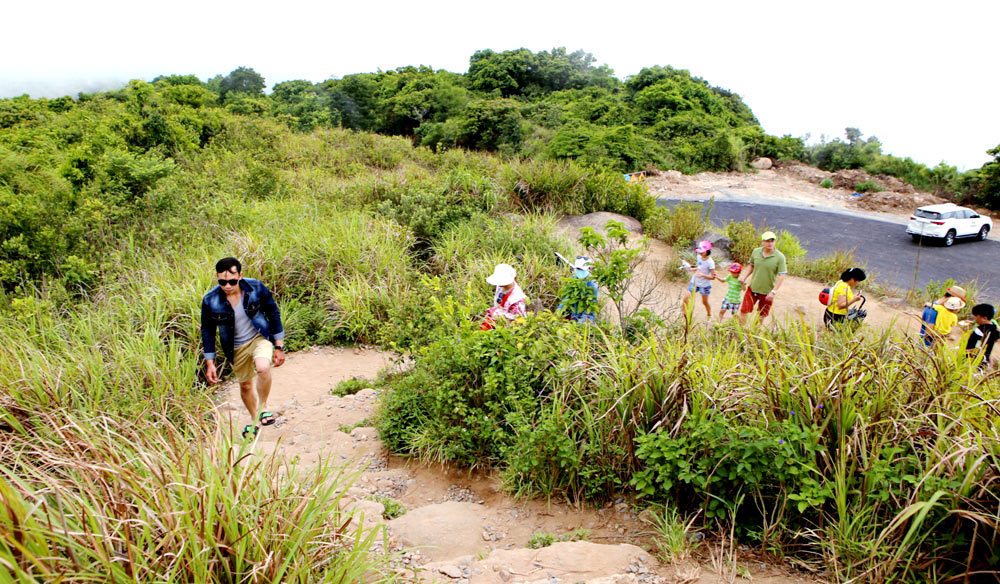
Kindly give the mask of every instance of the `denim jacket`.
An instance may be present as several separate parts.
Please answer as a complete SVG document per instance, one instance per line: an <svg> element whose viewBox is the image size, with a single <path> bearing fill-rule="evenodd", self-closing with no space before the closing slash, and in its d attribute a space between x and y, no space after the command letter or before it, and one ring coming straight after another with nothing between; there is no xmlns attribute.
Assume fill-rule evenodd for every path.
<svg viewBox="0 0 1000 584"><path fill-rule="evenodd" d="M216 357L215 338L217 328L224 354L231 363L234 359L235 313L220 286L215 286L204 296L201 308L201 330L205 361L212 360ZM285 337L281 321L278 307L267 287L257 279L243 278L239 283L242 293L242 302L245 312L260 335L272 343Z"/></svg>

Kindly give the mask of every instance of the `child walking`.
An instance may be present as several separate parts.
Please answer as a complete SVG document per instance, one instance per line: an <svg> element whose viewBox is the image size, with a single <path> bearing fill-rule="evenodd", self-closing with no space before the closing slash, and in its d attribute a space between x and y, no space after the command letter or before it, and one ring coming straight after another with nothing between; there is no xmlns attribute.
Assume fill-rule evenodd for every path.
<svg viewBox="0 0 1000 584"><path fill-rule="evenodd" d="M682 303L686 315L693 314L693 297L695 293L700 294L708 317L711 318L711 311L709 303L709 295L711 291L711 280L717 280L714 260L710 257L712 245L708 240L700 241L695 250L698 254L697 266L687 268L693 272L688 289L683 298Z"/></svg>
<svg viewBox="0 0 1000 584"><path fill-rule="evenodd" d="M925 326L920 330L926 347L930 347L938 340L947 337L958 320L957 313L966 305L965 301L956 296L951 296L942 304L926 303L924 313Z"/></svg>
<svg viewBox="0 0 1000 584"><path fill-rule="evenodd" d="M974 321L977 326L970 333L966 346L966 352L970 359L980 359L978 366L983 372L988 368L992 351L1000 333L996 324L993 320L996 313L994 307L988 304L978 304L973 307L972 312Z"/></svg>
<svg viewBox="0 0 1000 584"><path fill-rule="evenodd" d="M728 271L729 272L724 280L728 287L726 295L722 303L719 315L719 321L722 322L728 310L735 316L737 314L741 304L744 284L737 278L742 270L742 265L736 261L729 266Z"/></svg>

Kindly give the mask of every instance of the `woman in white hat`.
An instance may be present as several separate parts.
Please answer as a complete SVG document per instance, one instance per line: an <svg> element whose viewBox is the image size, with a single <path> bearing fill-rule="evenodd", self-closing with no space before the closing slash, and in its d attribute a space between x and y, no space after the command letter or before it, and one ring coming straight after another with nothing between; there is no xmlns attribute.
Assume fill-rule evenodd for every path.
<svg viewBox="0 0 1000 584"><path fill-rule="evenodd" d="M495 286L494 305L487 311L485 320L481 326L481 330L490 330L494 328L496 320L503 316L509 323L517 318L526 316L527 297L515 280L516 272L514 268L507 264L498 264L491 275L486 279L488 283Z"/></svg>

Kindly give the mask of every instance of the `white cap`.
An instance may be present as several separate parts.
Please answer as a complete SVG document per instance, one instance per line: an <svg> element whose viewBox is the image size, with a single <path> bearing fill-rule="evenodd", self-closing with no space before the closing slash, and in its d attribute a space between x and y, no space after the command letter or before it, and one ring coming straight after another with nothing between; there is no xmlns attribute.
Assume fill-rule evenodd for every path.
<svg viewBox="0 0 1000 584"><path fill-rule="evenodd" d="M494 269L493 273L486 279L489 284L496 286L504 286L514 283L516 276L516 270L511 266L507 264L498 264Z"/></svg>
<svg viewBox="0 0 1000 584"><path fill-rule="evenodd" d="M585 256L577 256L577 257L573 265L573 269L577 269L589 271L591 266L591 261L589 257Z"/></svg>

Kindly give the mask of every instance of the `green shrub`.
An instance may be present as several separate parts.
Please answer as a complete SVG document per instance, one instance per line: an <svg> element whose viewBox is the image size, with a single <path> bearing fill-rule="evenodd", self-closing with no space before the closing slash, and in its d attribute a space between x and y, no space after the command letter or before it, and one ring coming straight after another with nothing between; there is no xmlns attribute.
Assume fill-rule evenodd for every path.
<svg viewBox="0 0 1000 584"><path fill-rule="evenodd" d="M866 268L866 264L857 262L853 249L847 251L837 250L827 255L813 259L803 259L789 264L789 274L823 283L832 284L838 281L843 272L854 267ZM872 274L867 274L869 283L873 278Z"/></svg>
<svg viewBox="0 0 1000 584"><path fill-rule="evenodd" d="M350 379L342 380L331 390L331 394L337 396L342 397L355 394L363 389L372 387L373 381L366 378L355 377Z"/></svg>
<svg viewBox="0 0 1000 584"><path fill-rule="evenodd" d="M658 500L698 501L706 518L726 517L735 511L734 506L741 492L757 492L761 498L772 500L781 497L804 502L799 512L821 506L833 495L828 485L817 488L813 477L817 472L818 457L824 449L820 442L821 431L813 425L801 426L793 419L767 427L710 414L703 418L693 417L686 419L676 436L666 431L636 437L637 457L642 463L642 469L633 476L632 481L640 495Z"/></svg>
<svg viewBox="0 0 1000 584"><path fill-rule="evenodd" d="M668 244L681 248L689 247L708 229L708 222L707 218L710 212L711 204L706 211L705 206L699 203L679 203L671 208L657 207L653 214L644 224L648 234Z"/></svg>
<svg viewBox="0 0 1000 584"><path fill-rule="evenodd" d="M783 254L784 254L788 263L791 263L805 257L806 251L797 237L786 230L779 230L776 234L775 248Z"/></svg>
<svg viewBox="0 0 1000 584"><path fill-rule="evenodd" d="M548 381L555 372L544 364L558 358L563 345L579 337L581 327L566 323L547 312L535 316L529 316L520 326L502 326L492 331L478 331L477 323L465 321L454 333L418 350L418 363L412 374L393 381L393 390L383 403L379 416L380 435L394 450L417 453L431 460L475 465L492 464L501 460L503 453L513 442L512 415L527 415L529 420L538 406L538 400L548 392Z"/></svg>
<svg viewBox="0 0 1000 584"><path fill-rule="evenodd" d="M761 245L760 234L769 228L765 227L759 230L750 220L738 222L730 221L726 226L726 235L731 241L731 253L734 260L742 264L746 264L749 260L753 250Z"/></svg>
<svg viewBox="0 0 1000 584"><path fill-rule="evenodd" d="M870 179L862 182L855 185L854 190L859 193L875 192L879 192L885 189Z"/></svg>
<svg viewBox="0 0 1000 584"><path fill-rule="evenodd" d="M819 184L820 187L829 189L833 187L833 181L828 178L824 178Z"/></svg>
<svg viewBox="0 0 1000 584"><path fill-rule="evenodd" d="M554 533L536 532L530 537L527 545L528 549L540 549L559 542L586 541L589 535L589 530L581 528L557 537Z"/></svg>

